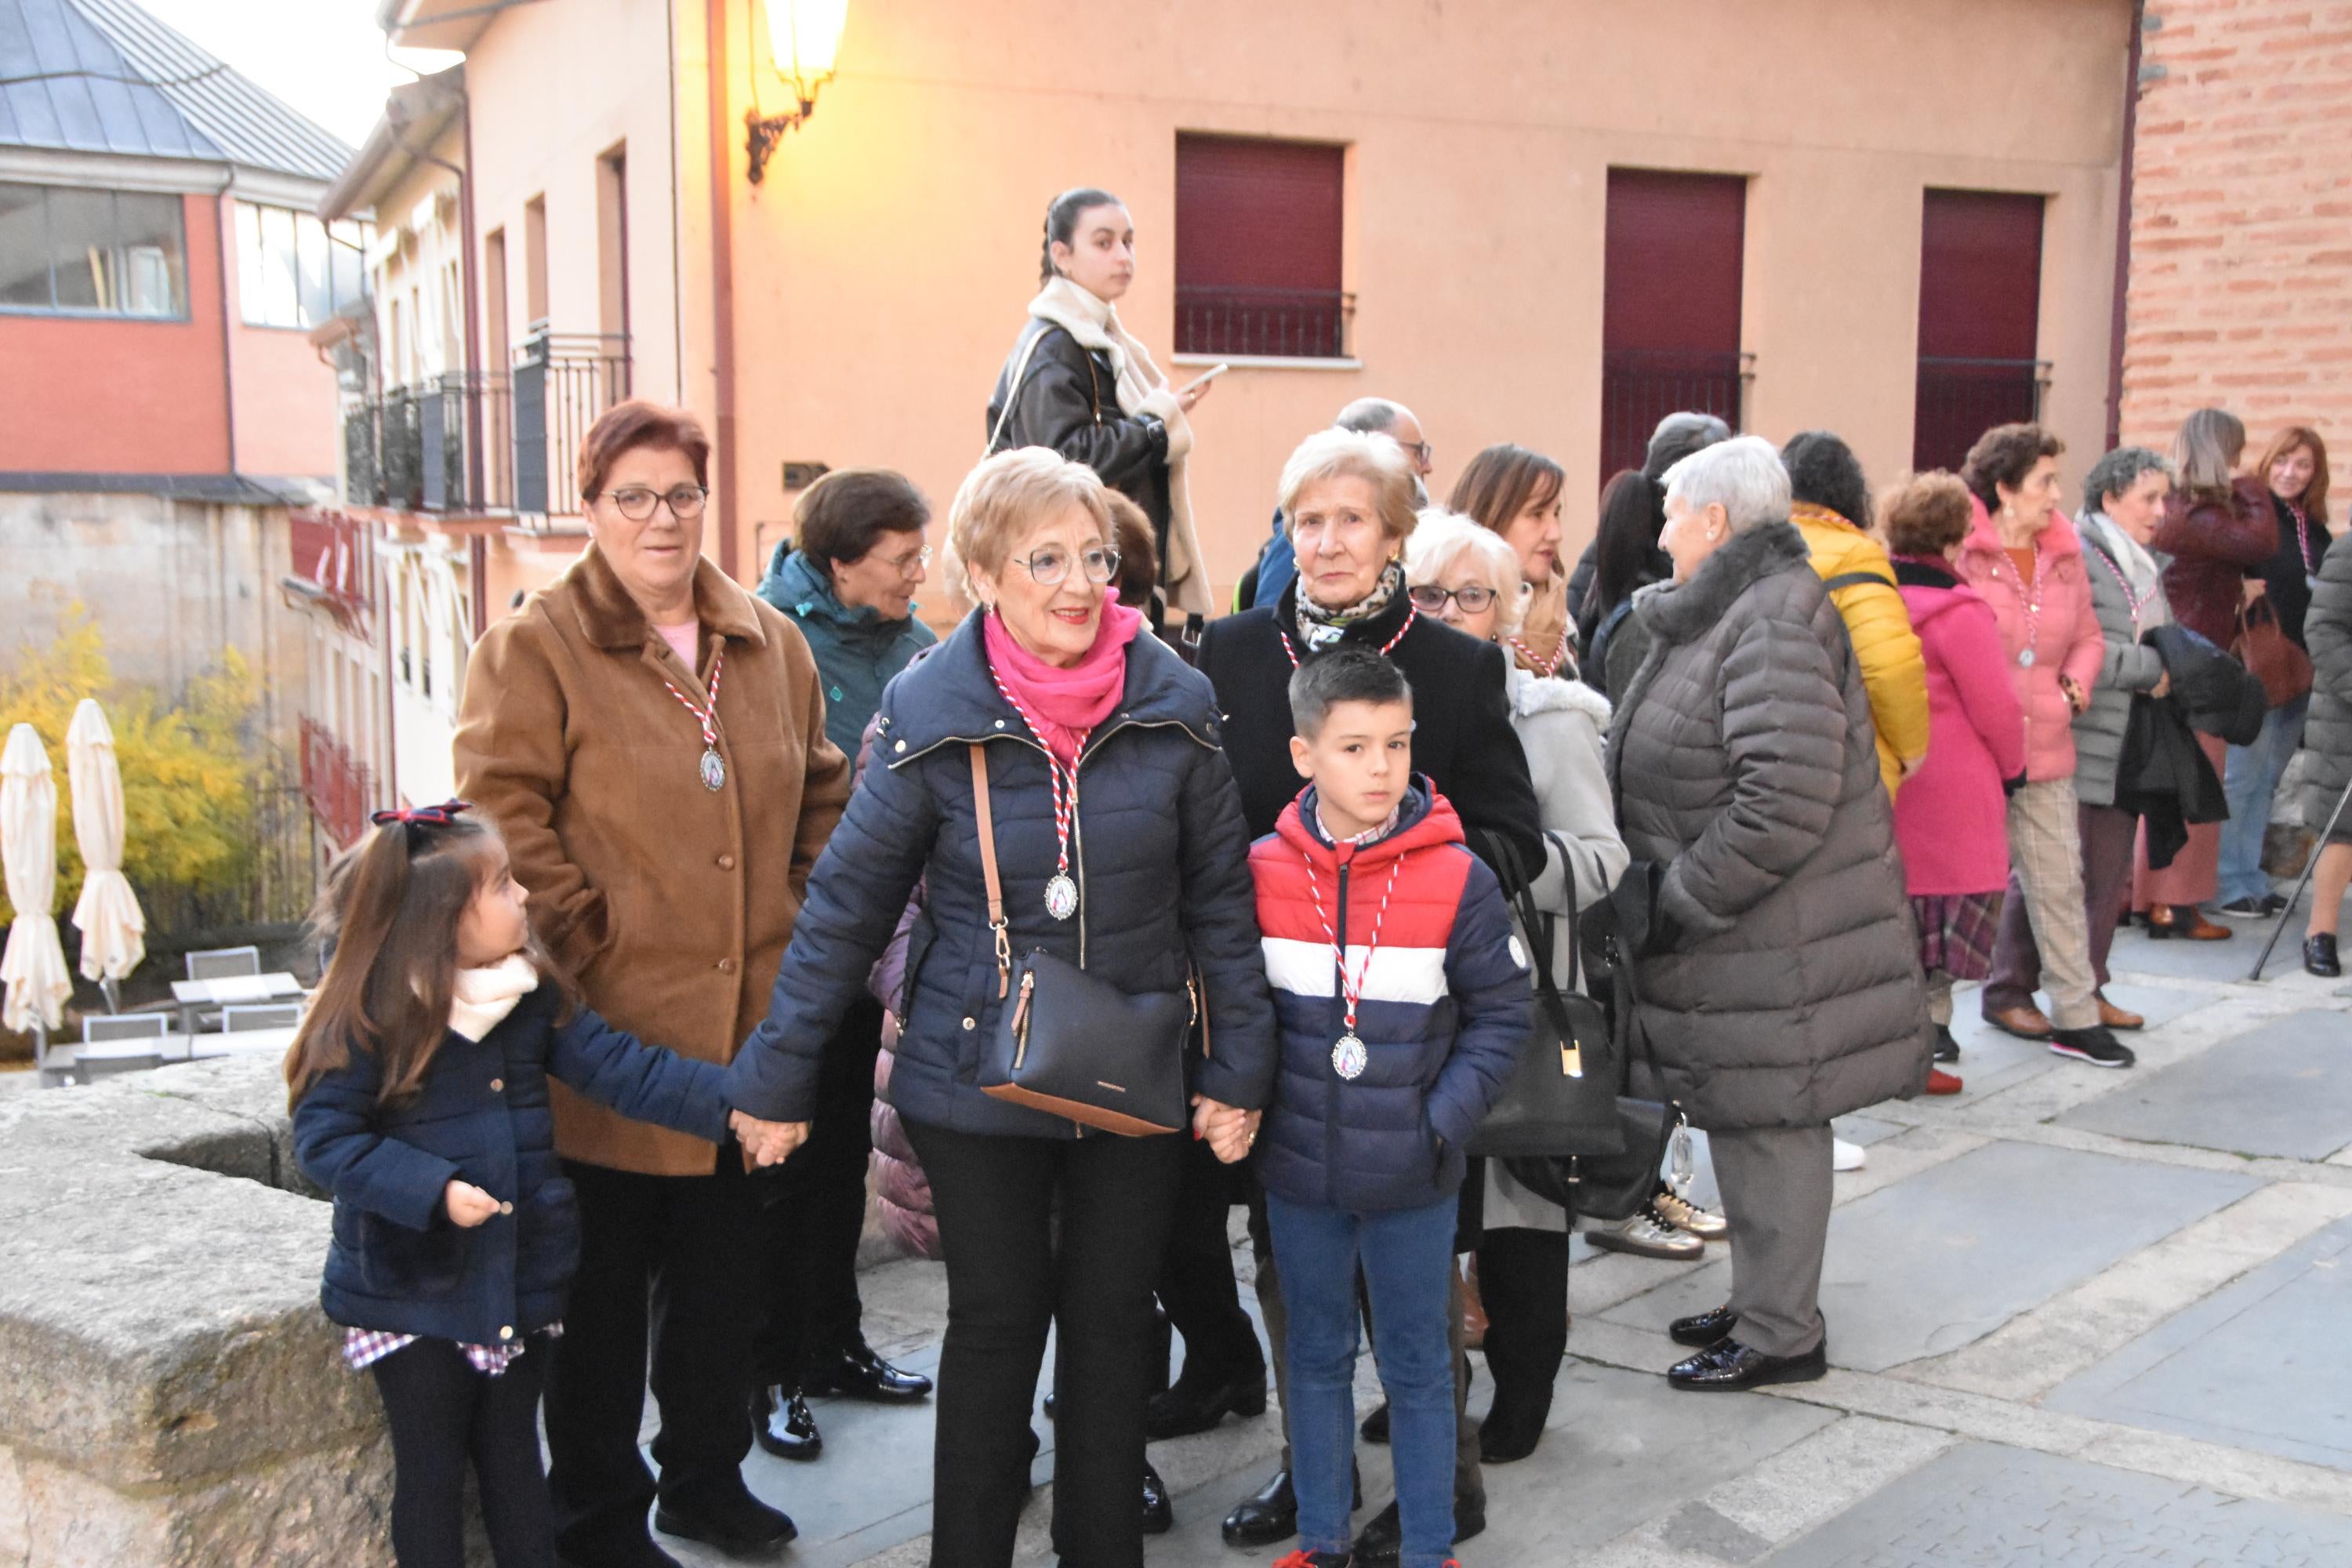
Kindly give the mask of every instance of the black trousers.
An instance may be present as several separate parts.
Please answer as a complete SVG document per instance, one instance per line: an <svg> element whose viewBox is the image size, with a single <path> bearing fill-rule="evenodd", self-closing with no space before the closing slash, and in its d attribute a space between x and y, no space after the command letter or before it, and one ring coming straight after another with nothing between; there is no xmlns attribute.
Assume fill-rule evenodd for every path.
<svg viewBox="0 0 2352 1568"><path fill-rule="evenodd" d="M862 1344L862 1305L856 1284L856 1258L865 1223L874 1073L880 1047L882 1007L870 997L861 997L848 1011L823 1055L808 1140L781 1166L759 1179L765 1208L767 1284L762 1295L768 1316L754 1350L754 1368L760 1384L797 1384L806 1362Z"/></svg>
<svg viewBox="0 0 2352 1568"><path fill-rule="evenodd" d="M1476 1253L1479 1290L1488 1319L1484 1352L1496 1386L1492 1410L1539 1425L1549 1411L1568 1338L1568 1237L1565 1233L1515 1227L1486 1230Z"/></svg>
<svg viewBox="0 0 2352 1568"><path fill-rule="evenodd" d="M558 1544L567 1558L592 1565L647 1537L646 1509L655 1499L686 1506L733 1496L742 1489L740 1467L752 1441L744 1394L758 1313L756 1293L744 1285L758 1236L757 1184L743 1172L739 1146L730 1139L719 1149L716 1173L708 1176L646 1176L565 1160L563 1169L578 1188L583 1248L547 1381L546 1422ZM637 1444L648 1382L660 1413L660 1431L651 1447L659 1483L646 1467Z"/></svg>
<svg viewBox="0 0 2352 1568"><path fill-rule="evenodd" d="M1185 1354L1182 1378L1190 1387L1213 1386L1265 1374L1265 1363L1253 1322L1240 1302L1228 1232L1229 1212L1234 1198L1234 1168L1218 1162L1206 1142L1184 1138L1184 1170L1160 1268L1157 1295L1172 1328L1184 1338Z"/></svg>
<svg viewBox="0 0 2352 1568"><path fill-rule="evenodd" d="M909 1121L905 1127L931 1183L950 1293L936 1409L931 1568L1004 1568L1011 1563L1033 1447L1028 1425L1050 1324L1059 1328L1055 1496L1056 1531L1062 1560L1093 1568L1139 1568L1143 1559L1137 1489L1144 1461L1144 1413L1152 1330L1151 1291L1181 1176L1185 1137L1092 1135L1076 1140L980 1135Z"/></svg>
<svg viewBox="0 0 2352 1568"><path fill-rule="evenodd" d="M395 1476L390 1534L399 1568L465 1568L463 1481L469 1463L477 1478L484 1522L498 1568L553 1568L553 1536L548 1488L541 1465L537 1409L551 1342L537 1334L502 1374L493 1377L476 1371L454 1342L423 1338L369 1365L382 1395L394 1447Z"/></svg>

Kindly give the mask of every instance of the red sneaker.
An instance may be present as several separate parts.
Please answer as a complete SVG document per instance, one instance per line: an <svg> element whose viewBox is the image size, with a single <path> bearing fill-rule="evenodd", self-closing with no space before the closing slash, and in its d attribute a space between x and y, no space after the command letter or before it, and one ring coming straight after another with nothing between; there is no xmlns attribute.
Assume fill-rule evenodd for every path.
<svg viewBox="0 0 2352 1568"><path fill-rule="evenodd" d="M1925 1092L1932 1096L1948 1096L1960 1094L1964 1086L1961 1078L1932 1067L1927 1081Z"/></svg>
<svg viewBox="0 0 2352 1568"><path fill-rule="evenodd" d="M1349 1552L1311 1552L1301 1549L1293 1551L1274 1563L1272 1568L1349 1568L1353 1557Z"/></svg>

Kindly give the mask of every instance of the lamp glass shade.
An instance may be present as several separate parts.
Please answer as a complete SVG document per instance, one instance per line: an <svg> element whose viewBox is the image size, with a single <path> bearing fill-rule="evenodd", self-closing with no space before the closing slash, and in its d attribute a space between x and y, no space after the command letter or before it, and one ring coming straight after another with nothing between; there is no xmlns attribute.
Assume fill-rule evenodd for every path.
<svg viewBox="0 0 2352 1568"><path fill-rule="evenodd" d="M848 0L764 0L775 67L779 74L794 84L799 97L805 101L814 98L815 89L834 75L840 39L845 22Z"/></svg>

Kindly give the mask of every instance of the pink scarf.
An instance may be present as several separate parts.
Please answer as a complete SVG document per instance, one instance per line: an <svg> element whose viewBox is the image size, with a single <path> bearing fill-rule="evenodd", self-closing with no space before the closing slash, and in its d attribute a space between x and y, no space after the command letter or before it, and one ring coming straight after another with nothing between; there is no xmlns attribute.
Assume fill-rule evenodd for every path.
<svg viewBox="0 0 2352 1568"><path fill-rule="evenodd" d="M1116 590L1108 590L1095 643L1076 665L1066 669L1047 663L1021 647L1003 625L1000 612L983 616L984 650L993 669L1043 730L1039 737L1066 767L1075 765L1081 733L1098 725L1116 708L1125 687L1125 650L1144 623L1142 614L1118 602Z"/></svg>

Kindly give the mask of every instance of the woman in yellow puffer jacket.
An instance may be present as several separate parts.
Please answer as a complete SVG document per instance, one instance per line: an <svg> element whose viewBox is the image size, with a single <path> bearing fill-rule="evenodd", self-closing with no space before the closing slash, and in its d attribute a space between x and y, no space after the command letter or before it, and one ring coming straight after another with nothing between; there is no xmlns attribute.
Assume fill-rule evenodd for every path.
<svg viewBox="0 0 2352 1568"><path fill-rule="evenodd" d="M1843 620L1862 673L1875 731L1881 775L1890 797L1926 757L1931 728L1923 655L1883 543L1864 531L1870 522L1869 492L1858 461L1841 437L1815 430L1793 437L1780 454L1791 479L1791 521L1805 539L1813 569L1823 580Z"/></svg>

